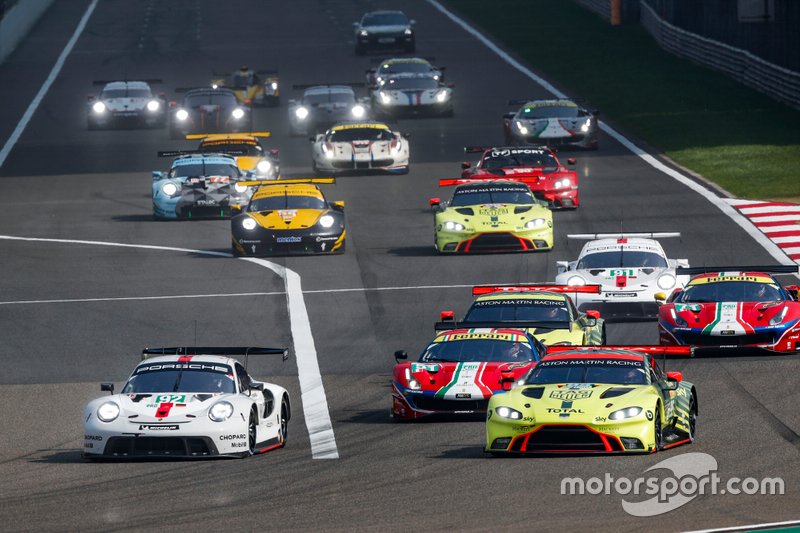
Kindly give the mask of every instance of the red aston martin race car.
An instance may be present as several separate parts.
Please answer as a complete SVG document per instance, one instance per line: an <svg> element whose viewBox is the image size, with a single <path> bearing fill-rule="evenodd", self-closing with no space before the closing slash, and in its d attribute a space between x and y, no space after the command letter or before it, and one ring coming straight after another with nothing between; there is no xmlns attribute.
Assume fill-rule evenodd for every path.
<svg viewBox="0 0 800 533"><path fill-rule="evenodd" d="M656 293L656 299L665 302L659 309L659 330L661 345L694 345L698 353L709 352L723 352L736 349L752 349L778 353L800 353L800 305L797 285L783 287L771 274L784 273L798 273L798 266L768 267L733 267L677 268L677 274L695 275L683 289L675 289L668 298L664 293Z"/></svg>
<svg viewBox="0 0 800 533"><path fill-rule="evenodd" d="M522 378L545 354L545 347L525 331L516 329L475 328L471 329L455 329L439 332L419 357L418 362L407 362L408 354L403 351L394 352L397 363L393 371L391 416L401 420L412 420L429 415L438 414L452 415L481 413L485 412L489 398L494 394L509 390L514 382Z"/></svg>
<svg viewBox="0 0 800 533"><path fill-rule="evenodd" d="M579 207L579 189L577 172L563 165L552 150L545 146L501 146L499 147L465 147L465 153L482 153L480 161L474 166L469 162L462 162L462 179L507 177L512 178L524 178L536 198L547 201L554 208L566 208L573 209ZM566 162L571 166L575 166L575 158L569 158Z"/></svg>

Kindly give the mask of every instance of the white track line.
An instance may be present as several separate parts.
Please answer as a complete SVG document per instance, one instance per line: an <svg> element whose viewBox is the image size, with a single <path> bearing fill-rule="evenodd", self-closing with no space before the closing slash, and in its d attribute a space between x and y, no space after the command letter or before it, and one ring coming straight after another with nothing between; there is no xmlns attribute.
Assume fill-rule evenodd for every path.
<svg viewBox="0 0 800 533"><path fill-rule="evenodd" d="M14 130L0 152L0 168L3 164L23 132L41 102L60 72L67 57L73 48L84 29L99 0L92 0L70 39L62 51L50 73L34 98L28 107Z"/></svg>
<svg viewBox="0 0 800 533"><path fill-rule="evenodd" d="M800 525L800 520L793 520L789 521L754 524L738 526L690 531L686 533L719 533L743 531L753 531L774 528L779 528L791 526L796 526Z"/></svg>
<svg viewBox="0 0 800 533"><path fill-rule="evenodd" d="M297 363L303 410L311 444L312 458L319 459L335 459L339 457L320 373L310 324L301 288L300 276L295 272L282 266L262 259L239 258L270 269L284 280L295 355ZM16 236L0 235L0 240L90 245L180 252L219 257L233 257L230 253L162 246L142 245L98 241L20 237Z"/></svg>
<svg viewBox="0 0 800 533"><path fill-rule="evenodd" d="M718 196L690 178L669 167L639 147L602 121L600 128L649 165L688 187L702 196L718 208L757 242L774 258L781 264L791 265L798 264L790 258L774 243L770 240L724 199ZM560 98L566 98L566 95L512 57L477 30L462 19L448 10L436 0L425 0L431 5L483 44L511 66L552 94Z"/></svg>

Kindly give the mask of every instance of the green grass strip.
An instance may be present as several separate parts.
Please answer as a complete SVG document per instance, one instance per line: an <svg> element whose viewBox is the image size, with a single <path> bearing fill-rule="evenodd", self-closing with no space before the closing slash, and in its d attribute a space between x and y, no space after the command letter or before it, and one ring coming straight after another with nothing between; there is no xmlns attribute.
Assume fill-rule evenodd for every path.
<svg viewBox="0 0 800 533"><path fill-rule="evenodd" d="M600 109L601 116L682 165L698 173L739 197L758 199L800 199L800 112L736 82L730 78L664 51L639 24L630 24L614 27L595 14L568 0L498 0L488 3L484 0L448 0L448 6L518 55L538 72L569 95L587 99L588 107Z"/></svg>

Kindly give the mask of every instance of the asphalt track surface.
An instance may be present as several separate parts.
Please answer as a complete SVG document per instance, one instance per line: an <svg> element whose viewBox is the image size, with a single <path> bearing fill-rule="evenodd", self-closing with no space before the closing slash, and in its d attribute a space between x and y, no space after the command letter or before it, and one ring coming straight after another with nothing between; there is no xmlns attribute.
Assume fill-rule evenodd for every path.
<svg viewBox="0 0 800 533"><path fill-rule="evenodd" d="M421 351L441 308L463 311L471 300L469 286L478 283L552 281L556 260L573 259L580 247L567 242L566 233L609 231L681 231L683 240L663 243L671 257L686 257L694 264L774 263L763 249L705 199L650 167L605 136L598 152L577 153L582 203L579 211L555 213L556 247L551 253L447 257L434 256L428 197L447 194L437 188L437 178L457 176L465 145L502 143L501 118L509 98L544 96L544 92L422 0L403 2L403 9L418 22L418 55L435 57L456 85L455 118L401 120L397 127L411 133L412 171L406 176L349 176L326 188L329 199L346 200L348 220L347 254L335 257L278 258L273 261L299 272L340 458L312 460L294 360L251 360L251 373L288 387L295 407L286 448L245 460L91 464L81 460L83 405L99 393L99 381L124 382L144 346L199 344L283 346L292 344L283 280L267 269L241 260L182 252L35 241L0 240L0 397L3 406L0 439L0 525L1 530L256 529L406 530L411 529L680 530L795 519L800 505L800 423L797 357L672 360L667 365L698 385L700 412L697 443L651 456L491 459L483 454L483 421L398 424L388 418L393 350ZM311 171L308 140L289 137L285 105L293 83L360 81L371 60L353 55L351 25L366 9L391 6L382 2L317 0L284 2L181 0L171 2L104 0L99 4L61 72L0 171L0 234L12 236L150 245L228 252L228 221L156 222L151 218L150 171L167 167L156 150L192 146L190 142L168 140L166 130L86 131L85 104L92 80L131 77L162 78L168 95L176 87L206 84L212 70L231 69L245 63L255 68L279 68L284 91L282 107L255 111L255 128L275 132L268 145L280 148L285 176L301 176ZM704 496L658 518L636 518L624 513L618 495L561 496L563 476L636 478L659 461L691 451L713 454L723 477L784 477L785 496ZM0 71L0 141L7 139L77 25L89 1L57 2ZM609 324L610 343L657 343L655 322Z"/></svg>

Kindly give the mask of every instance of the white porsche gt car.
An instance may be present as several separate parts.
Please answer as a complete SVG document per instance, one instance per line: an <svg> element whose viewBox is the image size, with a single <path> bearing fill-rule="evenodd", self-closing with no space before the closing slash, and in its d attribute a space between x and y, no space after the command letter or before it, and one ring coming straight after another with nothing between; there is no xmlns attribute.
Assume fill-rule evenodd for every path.
<svg viewBox="0 0 800 533"><path fill-rule="evenodd" d="M92 83L104 87L99 95L89 95L87 105L87 128L91 130L109 127L131 126L136 127L165 127L167 118L167 104L163 94L154 94L149 83L160 83L160 80L135 81L98 81Z"/></svg>
<svg viewBox="0 0 800 533"><path fill-rule="evenodd" d="M119 394L114 394L113 384L103 383L100 390L109 391L112 395L93 400L86 406L84 414L84 458L92 459L162 458L166 457L199 458L222 456L243 457L285 446L291 410L288 392L278 385L252 380L244 366L230 355L255 355L280 354L286 359L286 349L254 348L188 347L147 349L142 352L143 360L135 369Z"/></svg>
<svg viewBox="0 0 800 533"><path fill-rule="evenodd" d="M659 306L653 297L659 292L669 292L688 283L689 276L677 276L676 267L689 267L688 259L668 259L661 245L656 239L661 238L680 237L680 233L628 233L610 234L569 234L568 239L589 240L583 247L576 261L557 261L556 283L575 286L586 285L601 285L599 294L577 293L575 303L579 309L598 309L605 318L656 318Z"/></svg>
<svg viewBox="0 0 800 533"><path fill-rule="evenodd" d="M425 115L436 116L453 116L453 84L445 84L427 74L405 73L398 74L380 82L371 93L372 107L375 112L385 115L392 116Z"/></svg>
<svg viewBox="0 0 800 533"><path fill-rule="evenodd" d="M386 124L377 122L348 122L334 125L325 133L310 138L312 145L313 168L315 172L323 174L339 173L349 171L361 171L380 170L392 173L405 174L409 169L409 150L408 135L392 131Z"/></svg>

